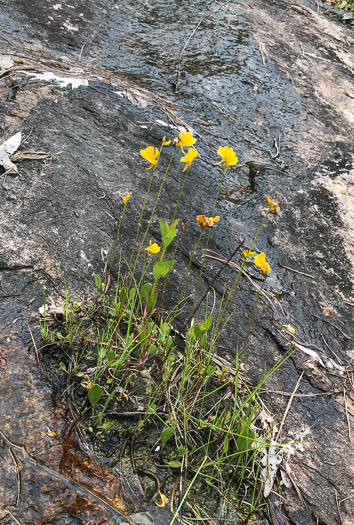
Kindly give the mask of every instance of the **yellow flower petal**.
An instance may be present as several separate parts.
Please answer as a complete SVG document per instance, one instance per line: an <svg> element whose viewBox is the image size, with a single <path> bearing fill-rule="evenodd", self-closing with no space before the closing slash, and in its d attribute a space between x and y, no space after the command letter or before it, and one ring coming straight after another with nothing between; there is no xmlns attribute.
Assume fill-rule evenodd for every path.
<svg viewBox="0 0 354 525"><path fill-rule="evenodd" d="M279 205L278 201L274 202L272 200L269 195L268 197L267 195L267 203L270 209L270 213L274 214L278 214L279 212Z"/></svg>
<svg viewBox="0 0 354 525"><path fill-rule="evenodd" d="M151 239L150 241L150 246L146 247L145 249L151 257L152 252L154 254L160 253L159 252L161 248L158 245L157 243L153 243L153 245Z"/></svg>
<svg viewBox="0 0 354 525"><path fill-rule="evenodd" d="M256 266L261 267L266 261L266 257L264 252L261 252L261 253L254 257L254 262Z"/></svg>
<svg viewBox="0 0 354 525"><path fill-rule="evenodd" d="M235 165L238 161L238 159L235 153L232 148L225 146L223 147L219 147L219 148L217 153L222 157L222 161L221 161L215 165L217 165L222 163L223 161L225 164L225 170L230 166Z"/></svg>
<svg viewBox="0 0 354 525"><path fill-rule="evenodd" d="M184 168L183 172L190 166L192 161L198 156L198 152L193 148L190 148L185 156L180 159L180 162L185 162L186 164L185 168Z"/></svg>
<svg viewBox="0 0 354 525"><path fill-rule="evenodd" d="M262 270L260 271L266 275L271 271L271 269L269 263L266 262L266 257L264 252L261 253L254 257L254 261L255 265L259 267Z"/></svg>
<svg viewBox="0 0 354 525"><path fill-rule="evenodd" d="M199 227L203 227L203 225L205 222L205 216L203 215L198 215L196 218L198 222L198 225Z"/></svg>
<svg viewBox="0 0 354 525"><path fill-rule="evenodd" d="M160 504L156 502L154 503L159 507L165 507L166 504L168 500L166 496L162 493L159 491L158 490L158 494L161 501L161 504Z"/></svg>
<svg viewBox="0 0 354 525"><path fill-rule="evenodd" d="M166 137L163 137L162 141L162 145L165 146L167 146L171 144L171 140L166 141Z"/></svg>
<svg viewBox="0 0 354 525"><path fill-rule="evenodd" d="M140 151L141 156L146 160L151 163L150 167L145 169L150 169L157 164L157 157L158 157L160 153L158 149L157 148L155 149L151 146L150 146L145 149Z"/></svg>
<svg viewBox="0 0 354 525"><path fill-rule="evenodd" d="M198 223L198 226L201 228L207 227L208 228L213 228L214 226L214 222L218 222L220 221L220 217L218 216L213 218L211 217L207 217L204 215L198 215L196 219L197 219Z"/></svg>
<svg viewBox="0 0 354 525"><path fill-rule="evenodd" d="M124 197L123 198L123 203L126 204L131 197L131 193L129 193Z"/></svg>
<svg viewBox="0 0 354 525"><path fill-rule="evenodd" d="M242 254L242 256L246 259L248 257L252 257L255 253L255 251L251 251L249 248L248 250L244 250Z"/></svg>
<svg viewBox="0 0 354 525"><path fill-rule="evenodd" d="M268 275L271 270L269 263L265 262L262 266L261 268L261 272L266 275Z"/></svg>
<svg viewBox="0 0 354 525"><path fill-rule="evenodd" d="M194 143L195 145L196 140L190 132L183 133L183 131L181 131L179 135L180 141L178 144L178 145L181 149L184 155L185 153L183 149L184 147L188 147L193 146Z"/></svg>
<svg viewBox="0 0 354 525"><path fill-rule="evenodd" d="M282 327L286 328L289 332L294 333L295 333L295 329L290 325L282 325Z"/></svg>

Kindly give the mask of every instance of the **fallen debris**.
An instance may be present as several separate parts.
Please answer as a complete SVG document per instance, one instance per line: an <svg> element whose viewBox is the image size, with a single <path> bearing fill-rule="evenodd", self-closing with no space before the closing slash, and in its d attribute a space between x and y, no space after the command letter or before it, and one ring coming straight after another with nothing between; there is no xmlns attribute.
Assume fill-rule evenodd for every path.
<svg viewBox="0 0 354 525"><path fill-rule="evenodd" d="M21 132L18 132L0 145L0 165L4 167L7 174L11 171L17 172L17 168L10 158L12 154L16 152L19 147L21 143Z"/></svg>

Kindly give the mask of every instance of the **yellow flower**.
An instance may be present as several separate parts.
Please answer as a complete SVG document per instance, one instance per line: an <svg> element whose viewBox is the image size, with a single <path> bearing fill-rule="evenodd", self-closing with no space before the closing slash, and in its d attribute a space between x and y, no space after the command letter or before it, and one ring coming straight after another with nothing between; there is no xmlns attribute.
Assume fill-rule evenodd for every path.
<svg viewBox="0 0 354 525"><path fill-rule="evenodd" d="M123 198L123 203L126 204L127 204L128 201L131 197L131 193L129 193L124 197Z"/></svg>
<svg viewBox="0 0 354 525"><path fill-rule="evenodd" d="M156 165L157 163L157 157L158 157L160 153L158 149L154 149L151 145L150 147L148 147L144 150L140 150L140 153L142 157L146 160L151 163L150 167L145 169L150 169Z"/></svg>
<svg viewBox="0 0 354 525"><path fill-rule="evenodd" d="M278 201L274 202L273 202L269 196L267 196L267 203L270 209L270 213L274 214L278 214L279 212L279 205Z"/></svg>
<svg viewBox="0 0 354 525"><path fill-rule="evenodd" d="M259 267L262 270L260 271L266 275L271 271L270 266L266 261L266 256L263 252L254 257L254 261L255 265Z"/></svg>
<svg viewBox="0 0 354 525"><path fill-rule="evenodd" d="M147 250L150 257L152 253L155 254L159 253L160 249L161 249L158 245L157 243L153 243L153 245L151 239L150 241L150 245L149 247L145 248L146 252Z"/></svg>
<svg viewBox="0 0 354 525"><path fill-rule="evenodd" d="M167 146L171 144L171 140L166 141L166 137L163 137L162 142L162 146Z"/></svg>
<svg viewBox="0 0 354 525"><path fill-rule="evenodd" d="M183 131L181 131L179 135L180 141L178 144L178 145L181 149L184 155L185 153L183 149L184 147L188 147L193 146L194 143L195 145L196 140L192 135L190 132L183 133Z"/></svg>
<svg viewBox="0 0 354 525"><path fill-rule="evenodd" d="M183 172L190 166L192 161L198 156L198 152L193 148L190 148L185 156L180 159L181 162L185 162L186 164L185 168L184 168Z"/></svg>
<svg viewBox="0 0 354 525"><path fill-rule="evenodd" d="M168 501L166 496L164 494L159 491L158 490L158 494L160 498L161 502L161 504L160 504L156 502L154 503L159 507L165 507L165 506L167 502Z"/></svg>
<svg viewBox="0 0 354 525"><path fill-rule="evenodd" d="M294 333L295 333L295 329L290 325L282 325L282 327L286 328L289 332Z"/></svg>
<svg viewBox="0 0 354 525"><path fill-rule="evenodd" d="M207 217L204 215L198 215L196 218L198 222L198 226L201 228L207 227L208 228L213 228L215 222L219 222L221 217L217 216L213 218L211 217Z"/></svg>
<svg viewBox="0 0 354 525"><path fill-rule="evenodd" d="M217 165L222 164L220 163L225 162L225 172L229 165L230 166L235 165L238 161L238 159L235 153L232 148L225 146L223 147L219 147L218 151L217 153L222 157L222 161L221 161L215 165Z"/></svg>
<svg viewBox="0 0 354 525"><path fill-rule="evenodd" d="M249 248L248 250L244 250L242 254L242 256L246 259L248 257L252 257L255 253L255 251L251 251Z"/></svg>

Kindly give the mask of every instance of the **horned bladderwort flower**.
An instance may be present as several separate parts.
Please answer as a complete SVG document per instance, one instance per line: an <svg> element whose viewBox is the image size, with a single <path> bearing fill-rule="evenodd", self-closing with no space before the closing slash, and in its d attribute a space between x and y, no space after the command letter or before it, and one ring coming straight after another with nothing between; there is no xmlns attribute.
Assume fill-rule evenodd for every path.
<svg viewBox="0 0 354 525"><path fill-rule="evenodd" d="M184 147L188 147L193 146L194 143L195 145L196 140L190 132L183 133L183 131L181 131L179 135L180 141L178 144L178 145L181 149L184 155L185 153L183 149Z"/></svg>
<svg viewBox="0 0 354 525"><path fill-rule="evenodd" d="M282 324L281 326L287 329L289 332L294 333L296 332L294 328L290 325L288 325Z"/></svg>
<svg viewBox="0 0 354 525"><path fill-rule="evenodd" d="M124 197L123 198L123 203L126 204L127 204L128 201L131 197L131 193L129 193Z"/></svg>
<svg viewBox="0 0 354 525"><path fill-rule="evenodd" d="M151 146L150 146L145 149L140 151L141 156L146 160L151 163L151 167L145 168L148 170L154 167L157 163L157 158L160 154L160 152L156 147L155 149Z"/></svg>
<svg viewBox="0 0 354 525"><path fill-rule="evenodd" d="M186 164L185 169L184 167L183 172L188 168L190 167L192 161L198 156L198 152L193 148L190 148L185 156L180 159L180 162L185 162Z"/></svg>
<svg viewBox="0 0 354 525"><path fill-rule="evenodd" d="M246 250L245 249L242 253L242 255L246 260L248 257L252 257L255 253L255 251L253 251L250 249Z"/></svg>
<svg viewBox="0 0 354 525"><path fill-rule="evenodd" d="M214 217L207 217L204 215L198 215L196 218L198 222L198 227L203 228L207 227L208 228L213 228L215 222L219 222L221 217L217 216L213 218Z"/></svg>
<svg viewBox="0 0 354 525"><path fill-rule="evenodd" d="M273 214L278 214L279 212L279 205L278 201L274 202L272 200L269 195L268 197L267 195L267 203L269 207L269 212Z"/></svg>
<svg viewBox="0 0 354 525"><path fill-rule="evenodd" d="M153 243L153 245L151 239L150 241L150 245L144 249L148 252L149 256L151 256L151 254L155 254L159 253L161 248L159 247L157 243Z"/></svg>
<svg viewBox="0 0 354 525"><path fill-rule="evenodd" d="M225 146L223 147L219 147L218 151L217 152L222 158L222 160L214 165L218 165L224 162L225 166L224 171L226 171L229 165L230 166L235 165L238 161L238 159L235 153L232 148Z"/></svg>
<svg viewBox="0 0 354 525"><path fill-rule="evenodd" d="M171 144L171 140L167 140L166 142L166 137L163 137L162 142L162 146L167 146Z"/></svg>
<svg viewBox="0 0 354 525"><path fill-rule="evenodd" d="M165 507L168 500L165 494L161 493L159 489L158 494L158 495L160 499L161 503L158 503L156 500L155 503L158 507Z"/></svg>
<svg viewBox="0 0 354 525"><path fill-rule="evenodd" d="M266 256L264 252L263 252L254 257L254 261L255 265L259 267L261 270L261 272L267 276L271 270L270 266L268 262L266 262Z"/></svg>

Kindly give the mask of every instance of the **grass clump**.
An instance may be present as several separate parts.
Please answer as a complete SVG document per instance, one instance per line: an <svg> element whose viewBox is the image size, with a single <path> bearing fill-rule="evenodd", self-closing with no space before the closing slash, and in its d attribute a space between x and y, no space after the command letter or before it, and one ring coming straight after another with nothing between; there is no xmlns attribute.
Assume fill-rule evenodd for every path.
<svg viewBox="0 0 354 525"><path fill-rule="evenodd" d="M352 0L333 0L332 4L333 3L335 3L336 7L343 9L347 11L354 11L354 1Z"/></svg>
<svg viewBox="0 0 354 525"><path fill-rule="evenodd" d="M221 507L240 509L249 516L261 506L261 490L266 478L260 464L265 451L270 445L271 426L262 425L265 409L260 398L260 391L264 383L287 358L288 354L251 387L248 380L246 360L248 341L258 302L271 269L264 252L255 256L254 246L268 215L278 213L278 203L267 198L268 208L249 248L240 253L240 266L230 290L225 291L215 314L210 312L207 293L197 300L208 244L212 230L222 218L213 215L227 168L236 164L238 159L231 147L219 147L218 153L224 166L211 215L198 215L195 224L201 231L190 257L183 285L177 304L167 312L164 308L164 298L168 289L168 278L176 263L175 256L185 224L176 217L181 195L192 163L199 156L194 146L196 139L188 132L182 133L172 143L172 153L144 231L143 218L153 178L163 152L171 143L163 138L160 149L149 147L140 152L142 157L150 163L151 174L130 256L118 250L121 227L131 194L123 196L123 210L113 245L107 259L104 274L94 276L96 295L87 303L74 302L70 304L67 291L62 323L50 331L45 316L41 323L42 337L46 347L49 339L60 351L60 369L66 373L67 394L76 409L80 426L106 452L112 435L119 435L119 452L110 450L122 476L127 448L129 449L130 467L136 479L136 491L144 498L164 507L168 500L175 519L203 519ZM231 309L246 263L252 259L263 275L245 341L236 349L232 362L226 362L217 352L221 336L231 314ZM159 218L160 242L147 242L149 231L172 161L180 147L184 156L180 160L185 166L185 175L170 223ZM206 229L208 233L197 287L189 313L185 296L191 264ZM175 331L174 322L182 311L189 320L183 334ZM208 511L198 508L195 496L202 487L205 494ZM110 286L114 267L115 287ZM116 263L117 250L120 254Z"/></svg>

